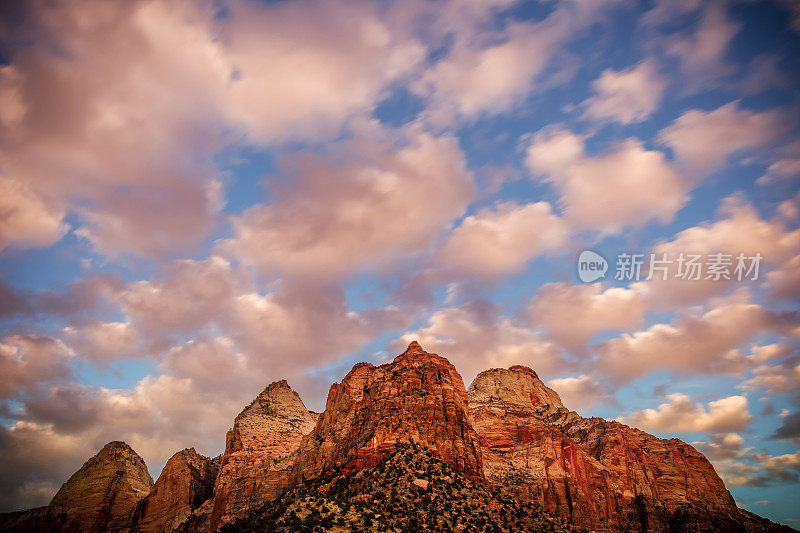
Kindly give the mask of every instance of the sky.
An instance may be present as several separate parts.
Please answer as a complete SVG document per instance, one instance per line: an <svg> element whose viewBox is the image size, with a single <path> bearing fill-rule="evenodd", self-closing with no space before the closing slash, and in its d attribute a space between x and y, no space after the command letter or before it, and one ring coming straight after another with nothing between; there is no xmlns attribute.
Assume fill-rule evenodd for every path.
<svg viewBox="0 0 800 533"><path fill-rule="evenodd" d="M795 0L658 0L650 3L607 0L202 1L31 1L2 3L0 41L0 512L46 504L70 474L109 440L125 440L145 459L154 478L172 453L189 446L215 457L236 414L272 381L286 378L311 410L322 411L328 389L358 361L387 362L412 340L454 362L467 385L482 370L519 364L531 367L579 414L617 419L662 437L681 437L708 456L741 507L784 523L800 525L800 137L800 4ZM601 272L578 267L583 251L590 251Z"/></svg>

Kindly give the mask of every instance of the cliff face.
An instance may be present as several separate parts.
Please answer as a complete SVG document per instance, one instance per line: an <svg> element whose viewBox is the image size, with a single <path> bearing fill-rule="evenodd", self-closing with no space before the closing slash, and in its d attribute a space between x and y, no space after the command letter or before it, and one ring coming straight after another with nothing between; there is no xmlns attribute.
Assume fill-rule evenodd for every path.
<svg viewBox="0 0 800 533"><path fill-rule="evenodd" d="M286 459L298 448L303 437L314 428L318 415L308 411L297 393L290 388L286 381L282 380L271 384L247 407L236 417L233 427L226 435L226 445L214 491L214 498L209 527L215 530L220 524L237 518L275 496L283 486L283 480L293 464Z"/></svg>
<svg viewBox="0 0 800 533"><path fill-rule="evenodd" d="M97 454L86 462L59 490L48 507L49 514L57 519L58 525L53 530L94 532L107 531L125 531L130 527L132 513L138 501L151 491L153 482L141 457L125 443L116 441L108 444Z"/></svg>
<svg viewBox="0 0 800 533"><path fill-rule="evenodd" d="M191 448L178 452L169 459L152 489L137 505L133 513L132 524L133 531L142 532L150 532L173 531L190 518L193 512L212 496L214 485L219 469L219 462L198 454Z"/></svg>
<svg viewBox="0 0 800 533"><path fill-rule="evenodd" d="M325 411L313 432L302 440L293 475L296 480L314 478L329 468L343 466L345 471L354 471L374 464L393 451L397 443L418 443L436 451L444 461L457 470L475 478L482 478L482 467L477 435L472 426L463 381L453 365L443 358L426 352L414 341L405 351L390 363L378 366L364 363L356 365L339 384L334 384L329 392Z"/></svg>
<svg viewBox="0 0 800 533"><path fill-rule="evenodd" d="M660 531L681 520L695 522L706 520L710 525L737 521L739 513L734 501L710 463L692 447L676 439L664 440L619 423L596 418L586 419L566 409L557 394L545 386L534 372L524 367L512 367L508 370L495 369L481 373L469 388L470 408L481 443L485 472L490 481L517 486L520 494L537 502L549 511L586 526Z"/></svg>

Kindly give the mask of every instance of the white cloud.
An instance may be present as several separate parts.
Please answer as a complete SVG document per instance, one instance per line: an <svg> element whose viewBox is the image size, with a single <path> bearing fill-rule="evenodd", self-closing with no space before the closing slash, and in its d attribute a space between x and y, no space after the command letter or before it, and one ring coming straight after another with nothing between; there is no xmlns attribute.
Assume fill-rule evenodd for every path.
<svg viewBox="0 0 800 533"><path fill-rule="evenodd" d="M709 402L706 408L700 404L694 404L688 396L676 393L668 396L668 402L659 405L657 409L647 409L631 413L618 418L619 421L646 431L654 431L667 433L674 432L683 432L687 433L737 431L744 429L753 420L747 408L747 398L743 396L732 396Z"/></svg>
<svg viewBox="0 0 800 533"><path fill-rule="evenodd" d="M566 225L558 216L552 213L552 207L546 201L522 205L511 203L502 203L490 208L484 208L475 215L466 217L450 235L440 250L438 260L444 267L463 273L489 277L496 277L521 271L527 262L540 254L557 249L565 244L568 233Z"/></svg>
<svg viewBox="0 0 800 533"><path fill-rule="evenodd" d="M412 341L417 340L426 351L437 353L449 359L463 377L467 386L478 373L489 368L507 367L518 364L530 367L543 376L563 373L569 366L562 358L561 349L551 342L541 338L534 330L516 323L512 319L498 314L498 310L490 304L474 302L455 308L447 308L435 312L429 317L426 325L404 334L390 348L394 350L401 350Z"/></svg>
<svg viewBox="0 0 800 533"><path fill-rule="evenodd" d="M667 80L658 74L657 68L652 60L645 60L632 67L618 71L607 69L592 84L594 95L581 104L586 108L584 117L599 120L609 120L618 122L622 124L629 124L646 120L658 109L662 95L668 84Z"/></svg>
<svg viewBox="0 0 800 533"><path fill-rule="evenodd" d="M684 113L669 126L659 132L657 140L673 149L678 164L696 177L700 177L722 167L732 155L770 146L779 140L785 133L793 121L785 110L777 109L761 112L756 112L741 108L737 100L710 111L693 109Z"/></svg>
<svg viewBox="0 0 800 533"><path fill-rule="evenodd" d="M613 398L607 388L593 376L585 374L577 376L547 380L547 385L558 393L566 407L572 410L578 410L593 407L605 402L612 402Z"/></svg>
<svg viewBox="0 0 800 533"><path fill-rule="evenodd" d="M453 220L463 213L473 194L472 179L456 140L416 133L408 139L408 144L399 148L362 139L354 142L329 157L304 154L291 162L294 181L278 191L270 204L259 204L246 210L242 216L234 218L234 238L225 245L226 251L263 271L319 280L334 280L368 266L379 266L429 248L432 240L443 232Z"/></svg>
<svg viewBox="0 0 800 533"><path fill-rule="evenodd" d="M543 327L548 337L563 346L574 351L581 351L593 336L604 331L617 330L628 330L640 327L646 309L645 302L635 290L613 287L605 289L601 283L578 285L560 282L542 285L528 305L528 315L532 324Z"/></svg>
<svg viewBox="0 0 800 533"><path fill-rule="evenodd" d="M773 313L758 305L741 301L735 298L718 302L716 306L703 313L694 308L678 318L671 324L660 323L652 325L648 329L601 342L596 348L598 355L594 364L599 371L619 382L626 382L649 373L664 370L683 372L736 372L746 369L751 363L736 348L758 333L786 331L791 325L791 320L777 313Z"/></svg>
<svg viewBox="0 0 800 533"><path fill-rule="evenodd" d="M610 152L597 156L585 155L582 139L569 131L543 131L536 134L527 150L526 163L533 175L551 184L559 194L564 211L564 218L580 227L615 233L627 226L640 226L651 220L668 223L687 200L688 184L667 162L662 152L645 149L642 143L634 138L621 141Z"/></svg>

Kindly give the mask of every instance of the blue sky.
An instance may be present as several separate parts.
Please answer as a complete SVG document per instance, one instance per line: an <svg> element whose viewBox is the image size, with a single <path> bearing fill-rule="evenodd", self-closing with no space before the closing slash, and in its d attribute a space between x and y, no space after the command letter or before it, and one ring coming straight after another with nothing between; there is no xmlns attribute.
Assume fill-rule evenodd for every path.
<svg viewBox="0 0 800 533"><path fill-rule="evenodd" d="M532 367L580 414L615 418L663 437L679 437L706 453L741 506L780 522L800 521L794 502L800 498L800 319L800 136L800 11L794 1L533 1L277 2L129 2L123 6L88 0L61 6L35 2L5 9L0 58L0 341L3 510L45 504L71 471L108 440L124 439L145 458L153 475L174 451L191 446L210 456L222 452L225 432L238 411L272 380L287 378L311 409L322 410L328 388L359 361L384 362L413 340L453 361L468 384L481 369L522 364ZM667 280L615 281L616 256L623 253L763 256L757 280L677 279L674 264ZM604 279L581 284L575 260L587 248L605 256L611 268Z"/></svg>

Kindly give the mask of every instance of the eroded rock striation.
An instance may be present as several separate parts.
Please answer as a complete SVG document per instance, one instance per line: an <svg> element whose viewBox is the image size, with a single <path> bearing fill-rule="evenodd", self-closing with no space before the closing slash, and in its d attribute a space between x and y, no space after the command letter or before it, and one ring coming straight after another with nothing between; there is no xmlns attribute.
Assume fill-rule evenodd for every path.
<svg viewBox="0 0 800 533"><path fill-rule="evenodd" d="M153 486L153 481L142 458L124 442L115 441L109 443L71 476L54 497L48 507L48 511L55 525L51 529L59 531L81 531L85 532L116 531L126 531L130 528L132 512L139 500L149 493Z"/></svg>
<svg viewBox="0 0 800 533"><path fill-rule="evenodd" d="M617 422L596 418L584 418L565 408L557 394L543 383L533 371L516 365L508 369L493 369L480 374L469 388L470 408L483 450L484 470L490 481L516 486L522 496L537 502L545 509L583 526L621 530L665 531L678 524L696 526L703 523L713 529L727 525L734 527L741 517L733 499L707 459L691 446L676 439L663 440Z"/></svg>

